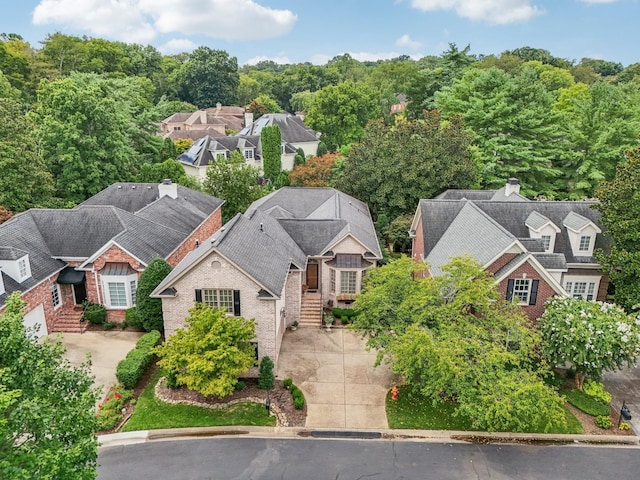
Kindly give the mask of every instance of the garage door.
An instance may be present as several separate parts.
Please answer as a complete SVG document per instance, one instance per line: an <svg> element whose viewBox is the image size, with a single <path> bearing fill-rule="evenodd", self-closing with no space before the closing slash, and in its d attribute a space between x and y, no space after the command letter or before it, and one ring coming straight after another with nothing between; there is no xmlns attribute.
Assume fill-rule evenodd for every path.
<svg viewBox="0 0 640 480"><path fill-rule="evenodd" d="M45 318L44 309L42 303L39 306L32 310L24 316L23 322L26 328L33 330L34 326L35 328L37 338L48 334Z"/></svg>

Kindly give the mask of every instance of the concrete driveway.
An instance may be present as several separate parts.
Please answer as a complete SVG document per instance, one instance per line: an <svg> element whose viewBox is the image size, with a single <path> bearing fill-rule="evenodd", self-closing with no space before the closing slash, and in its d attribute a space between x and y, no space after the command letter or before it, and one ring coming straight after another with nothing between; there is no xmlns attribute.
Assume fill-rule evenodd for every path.
<svg viewBox="0 0 640 480"><path fill-rule="evenodd" d="M630 423L636 435L640 435L640 366L623 369L618 371L605 373L603 377L603 382L606 388L612 395L611 405L618 414L614 416L615 423L617 423L622 403L625 402L629 409L632 416Z"/></svg>
<svg viewBox="0 0 640 480"><path fill-rule="evenodd" d="M117 381L115 374L118 362L124 358L130 350L134 348L137 341L144 333L138 332L105 331L101 332L69 333L52 335L52 339L60 335L60 340L67 350L65 356L74 366L85 362L89 353L92 362L91 371L95 378L94 385L102 389L101 400L105 396L108 388Z"/></svg>
<svg viewBox="0 0 640 480"><path fill-rule="evenodd" d="M306 427L333 428L388 428L385 409L386 393L393 385L393 374L388 366L382 365L373 369L376 353L366 351L364 341L354 332L344 329L333 328L329 333L323 329L309 327L285 332L278 364L277 375L279 379L292 378L295 385L303 391L307 404Z"/></svg>

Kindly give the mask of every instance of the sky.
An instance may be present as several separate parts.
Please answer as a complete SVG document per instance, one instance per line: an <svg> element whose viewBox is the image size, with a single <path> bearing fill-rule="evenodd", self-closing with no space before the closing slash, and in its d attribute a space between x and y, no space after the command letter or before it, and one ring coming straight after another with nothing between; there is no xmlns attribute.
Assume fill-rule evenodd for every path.
<svg viewBox="0 0 640 480"><path fill-rule="evenodd" d="M347 53L360 61L386 59L406 54L416 59L429 55L441 55L453 42L461 49L470 44L470 54L487 55L526 46L548 50L554 56L578 62L584 57L602 59L628 65L640 62L640 0L0 0L0 32L19 34L37 49L47 35L57 32L69 35L95 37L154 46L164 54L189 52L200 46L223 50L236 57L239 65L254 64L262 60L272 60L278 63L306 63L323 64L335 56Z"/></svg>

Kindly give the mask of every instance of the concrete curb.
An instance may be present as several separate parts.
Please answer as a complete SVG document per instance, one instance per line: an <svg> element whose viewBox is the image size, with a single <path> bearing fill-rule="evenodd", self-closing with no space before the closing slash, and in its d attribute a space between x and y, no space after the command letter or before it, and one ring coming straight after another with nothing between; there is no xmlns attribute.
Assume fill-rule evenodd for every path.
<svg viewBox="0 0 640 480"><path fill-rule="evenodd" d="M486 443L575 444L625 445L636 446L640 445L639 436L613 435L534 434L501 432L492 433L488 432L424 430L366 429L340 429L293 427L277 427L228 426L224 427L212 427L165 429L110 434L99 436L98 440L100 448L122 445L200 437L231 436L294 438L303 439L312 437L312 432L338 433L353 432L353 439L358 439L358 433L379 433L382 440L411 441L428 441L466 443Z"/></svg>

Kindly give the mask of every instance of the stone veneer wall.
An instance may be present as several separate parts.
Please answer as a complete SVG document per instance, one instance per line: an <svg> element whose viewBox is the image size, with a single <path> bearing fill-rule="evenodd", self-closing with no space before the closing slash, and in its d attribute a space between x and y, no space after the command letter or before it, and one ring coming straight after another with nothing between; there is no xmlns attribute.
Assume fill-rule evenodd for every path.
<svg viewBox="0 0 640 480"><path fill-rule="evenodd" d="M191 270L173 285L177 292L176 297L162 299L165 333L166 338L170 337L177 329L185 326L185 320L189 315L188 310L194 306L196 289L231 289L240 290L241 316L248 319L254 318L259 357L268 356L272 359L277 359L277 344L275 332L275 323L279 317L279 311L276 311L276 302L272 300L260 300L257 296L260 286L224 258L213 251Z"/></svg>

